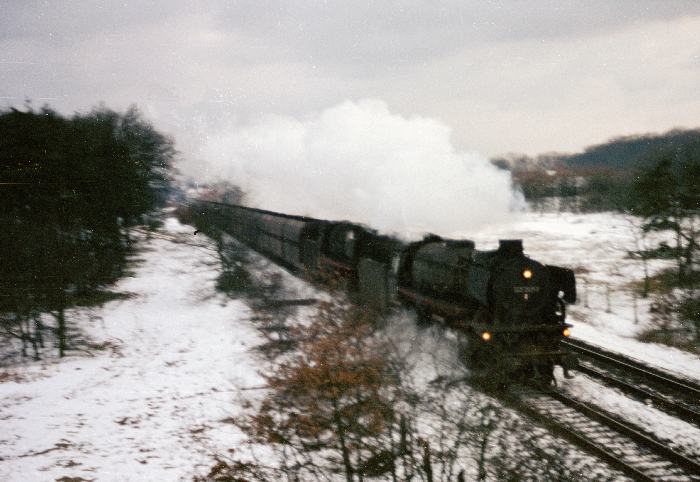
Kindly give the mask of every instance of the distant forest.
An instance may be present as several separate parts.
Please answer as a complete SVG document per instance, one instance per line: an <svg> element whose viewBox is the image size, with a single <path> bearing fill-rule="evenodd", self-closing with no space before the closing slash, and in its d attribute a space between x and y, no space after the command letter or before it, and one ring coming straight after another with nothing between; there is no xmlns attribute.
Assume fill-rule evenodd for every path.
<svg viewBox="0 0 700 482"><path fill-rule="evenodd" d="M625 170L649 167L656 159L669 153L674 153L679 159L682 154L690 154L694 152L697 157L700 146L700 129L688 130L675 129L663 134L654 135L652 134L629 136L615 138L605 143L588 147L581 153L577 154L561 155L559 159L561 163L572 168L580 168L604 166L612 169Z"/></svg>
<svg viewBox="0 0 700 482"><path fill-rule="evenodd" d="M587 147L582 153L547 153L535 156L513 153L494 158L490 161L498 167L512 172L514 182L522 191L528 201L536 207L544 205L548 199L557 198L562 202L556 204L565 209L577 211L626 210L634 209L634 182L666 161L677 178L685 177L687 172L694 172L693 166L700 164L700 129L675 129L662 134L647 134L618 137L604 143Z"/></svg>

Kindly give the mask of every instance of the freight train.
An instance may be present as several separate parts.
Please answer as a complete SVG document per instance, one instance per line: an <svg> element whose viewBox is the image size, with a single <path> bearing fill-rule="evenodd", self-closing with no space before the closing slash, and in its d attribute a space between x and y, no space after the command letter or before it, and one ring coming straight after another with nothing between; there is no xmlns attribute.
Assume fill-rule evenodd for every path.
<svg viewBox="0 0 700 482"><path fill-rule="evenodd" d="M551 381L555 365L563 366L566 375L576 361L559 342L570 334L571 325L566 322L566 304L576 301L575 277L572 270L540 263L524 255L522 240L501 240L498 249L489 251L477 250L473 241L445 239L431 234L419 242L406 243L355 223L329 221L210 201L194 200L187 203L189 215L199 229L205 232L213 229L227 233L264 255L296 271L316 276L343 280L359 303L368 308L386 313L396 306L407 305L414 307L421 322L437 321L456 331L465 342L463 355L474 373L490 376L494 374Z"/></svg>

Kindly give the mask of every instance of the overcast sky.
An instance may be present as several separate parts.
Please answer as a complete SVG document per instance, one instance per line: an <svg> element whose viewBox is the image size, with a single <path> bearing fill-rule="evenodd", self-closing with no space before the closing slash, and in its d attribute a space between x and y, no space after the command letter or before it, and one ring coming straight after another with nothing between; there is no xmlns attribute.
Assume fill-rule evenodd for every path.
<svg viewBox="0 0 700 482"><path fill-rule="evenodd" d="M40 1L0 0L0 104L20 106L27 97L36 105L47 103L63 112L86 109L101 101L118 110L135 102L157 126L173 134L185 156L194 151L209 127L233 120L241 125L268 114L304 119L347 101L382 100L394 115L435 119L451 128L453 143L460 149L488 156L513 151L536 153L553 150L574 151L617 135L663 131L675 127L700 127L700 1L647 0L409 1L174 1Z"/></svg>

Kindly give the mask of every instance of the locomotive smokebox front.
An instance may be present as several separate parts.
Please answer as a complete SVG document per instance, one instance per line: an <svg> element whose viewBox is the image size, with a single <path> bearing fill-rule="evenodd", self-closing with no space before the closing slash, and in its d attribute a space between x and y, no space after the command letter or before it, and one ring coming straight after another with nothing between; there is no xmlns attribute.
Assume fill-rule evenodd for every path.
<svg viewBox="0 0 700 482"><path fill-rule="evenodd" d="M547 306L551 300L550 276L547 268L543 265L522 255L522 250L518 255L516 250L509 247L508 254L495 268L492 277L490 295L491 303L494 308L495 321L499 324L509 325L536 324L545 322Z"/></svg>

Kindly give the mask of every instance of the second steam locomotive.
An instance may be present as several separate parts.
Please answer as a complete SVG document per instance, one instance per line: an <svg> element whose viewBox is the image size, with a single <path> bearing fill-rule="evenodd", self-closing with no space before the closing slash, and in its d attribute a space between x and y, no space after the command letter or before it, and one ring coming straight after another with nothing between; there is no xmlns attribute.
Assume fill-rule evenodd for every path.
<svg viewBox="0 0 700 482"><path fill-rule="evenodd" d="M444 239L432 234L415 243L405 243L354 223L328 221L215 202L197 200L189 203L190 214L200 230L216 229L227 233L261 253L296 270L317 274L332 275L345 280L362 305L384 312L399 303L414 306L421 321L438 320L467 339L465 353L468 363L476 372L493 373L551 379L555 364L569 369L574 360L561 346L560 341L569 335L571 326L565 321L565 304L577 300L573 270L539 263L524 254L522 240L501 240L498 249L490 251L476 250L473 241Z"/></svg>

